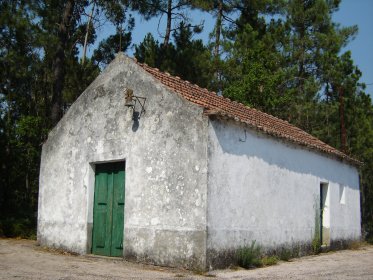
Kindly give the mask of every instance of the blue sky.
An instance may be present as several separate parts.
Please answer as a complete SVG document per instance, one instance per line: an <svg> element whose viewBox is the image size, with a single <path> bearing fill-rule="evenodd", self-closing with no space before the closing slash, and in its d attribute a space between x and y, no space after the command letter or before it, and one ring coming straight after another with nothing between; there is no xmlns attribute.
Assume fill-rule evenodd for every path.
<svg viewBox="0 0 373 280"><path fill-rule="evenodd" d="M342 0L339 11L334 14L333 18L335 22L345 26L358 25L359 31L355 39L348 44L344 51L351 50L353 59L355 63L363 73L361 81L367 84L366 92L373 96L373 0ZM157 32L158 23L158 19L153 19L149 21L145 21L139 16L135 14L136 25L132 34L133 36L132 44L139 44L148 32L152 33L154 37L162 41ZM213 28L214 24L214 20L211 15L197 11L193 11L193 13L189 15L195 24L204 20L204 32L194 38L201 38L206 44L209 34ZM97 42L115 32L111 25L106 24L98 32L99 36ZM133 45L128 51L129 56L133 56L134 49ZM97 44L88 48L88 55L90 55ZM164 30L164 20L160 26L160 31Z"/></svg>
<svg viewBox="0 0 373 280"><path fill-rule="evenodd" d="M367 84L366 92L373 96L373 0L342 0L339 11L333 17L334 21L339 23L344 26L358 25L359 31L356 37L346 48L346 50L351 50L353 59L355 63L363 73L361 81Z"/></svg>

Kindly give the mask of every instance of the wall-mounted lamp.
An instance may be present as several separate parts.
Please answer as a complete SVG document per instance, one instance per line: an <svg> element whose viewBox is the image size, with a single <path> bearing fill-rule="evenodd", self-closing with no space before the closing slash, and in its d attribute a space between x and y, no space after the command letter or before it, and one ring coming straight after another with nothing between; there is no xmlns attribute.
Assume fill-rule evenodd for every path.
<svg viewBox="0 0 373 280"><path fill-rule="evenodd" d="M125 106L133 109L134 112L135 110L137 102L139 105L140 103L141 108L140 117L144 112L145 114L145 105L146 99L145 97L135 96L132 89L128 88L125 93Z"/></svg>

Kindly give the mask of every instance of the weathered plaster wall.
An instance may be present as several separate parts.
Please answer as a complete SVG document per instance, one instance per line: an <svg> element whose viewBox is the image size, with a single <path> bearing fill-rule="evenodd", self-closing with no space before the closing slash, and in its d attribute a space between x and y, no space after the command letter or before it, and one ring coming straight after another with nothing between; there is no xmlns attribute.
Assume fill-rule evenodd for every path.
<svg viewBox="0 0 373 280"><path fill-rule="evenodd" d="M248 245L253 241L267 249L273 249L282 246L302 245L311 243L315 229L315 210L319 205L319 197L320 183L324 182L329 184L330 235L332 240L360 238L359 178L356 168L349 165L322 155L283 142L255 131L233 121L215 119L209 122L209 140L208 219L208 265L215 265L227 254L239 246ZM340 185L345 186L345 204L341 204L339 195Z"/></svg>
<svg viewBox="0 0 373 280"><path fill-rule="evenodd" d="M38 239L42 244L64 248L80 253L89 253L91 239L94 183L94 163L121 160L126 160L124 254L128 256L162 265L195 267L205 267L206 234L207 154L208 119L202 115L202 109L168 90L127 57L119 55L78 99L51 133L43 147L40 176L39 214L38 219ZM124 92L125 88L132 88L135 95L146 97L146 112L137 123L132 120L132 111L124 106Z"/></svg>

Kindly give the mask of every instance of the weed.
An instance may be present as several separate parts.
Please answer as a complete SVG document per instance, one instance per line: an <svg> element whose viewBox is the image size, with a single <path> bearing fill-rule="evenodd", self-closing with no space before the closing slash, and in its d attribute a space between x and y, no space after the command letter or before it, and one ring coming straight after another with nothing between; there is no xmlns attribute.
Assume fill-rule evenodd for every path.
<svg viewBox="0 0 373 280"><path fill-rule="evenodd" d="M10 237L31 238L32 239L36 237L36 225L34 220L27 218L17 218L9 217L11 218L6 218L2 220L0 220L0 236Z"/></svg>
<svg viewBox="0 0 373 280"><path fill-rule="evenodd" d="M261 260L263 266L269 266L277 264L279 259L278 258L277 256L264 256Z"/></svg>
<svg viewBox="0 0 373 280"><path fill-rule="evenodd" d="M37 236L35 232L32 232L28 237L28 239L33 240L37 240Z"/></svg>
<svg viewBox="0 0 373 280"><path fill-rule="evenodd" d="M292 257L292 251L288 249L284 248L282 248L278 255L279 259L285 261L289 261Z"/></svg>
<svg viewBox="0 0 373 280"><path fill-rule="evenodd" d="M193 273L196 275L201 275L201 276L205 274L205 271L204 271L200 269L195 269L197 270L193 270Z"/></svg>
<svg viewBox="0 0 373 280"><path fill-rule="evenodd" d="M351 241L350 243L349 241L347 248L351 250L358 250L362 247L366 245L367 245L367 243L363 241Z"/></svg>
<svg viewBox="0 0 373 280"><path fill-rule="evenodd" d="M203 275L206 277L208 277L212 278L216 277L216 275L208 273Z"/></svg>
<svg viewBox="0 0 373 280"><path fill-rule="evenodd" d="M58 254L63 255L78 256L79 254L75 252L65 250L61 248L47 247L42 247L43 250L48 252Z"/></svg>
<svg viewBox="0 0 373 280"><path fill-rule="evenodd" d="M321 241L319 236L317 235L319 234L315 234L313 239L312 240L312 250L314 254L319 254L321 251Z"/></svg>
<svg viewBox="0 0 373 280"><path fill-rule="evenodd" d="M192 272L196 275L198 275L206 277L216 277L216 275L211 274L202 270L195 270ZM177 277L184 277L184 275L180 276Z"/></svg>
<svg viewBox="0 0 373 280"><path fill-rule="evenodd" d="M369 236L371 237L366 238L366 242L367 242L372 245L373 245L373 236Z"/></svg>
<svg viewBox="0 0 373 280"><path fill-rule="evenodd" d="M255 244L255 241L253 241L250 246L245 246L238 249L236 253L236 258L238 265L244 268L247 268L260 267L262 264L260 256L261 252L261 248L260 246Z"/></svg>

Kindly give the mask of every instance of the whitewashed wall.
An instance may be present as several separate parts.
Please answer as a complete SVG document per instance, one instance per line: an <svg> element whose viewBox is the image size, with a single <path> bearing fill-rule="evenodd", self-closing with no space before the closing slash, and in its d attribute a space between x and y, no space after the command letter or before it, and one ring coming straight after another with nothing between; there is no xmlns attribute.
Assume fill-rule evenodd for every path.
<svg viewBox="0 0 373 280"><path fill-rule="evenodd" d="M207 247L210 254L214 254L236 248L254 241L266 248L274 248L285 245L300 244L306 244L311 242L314 234L316 209L319 205L320 183L329 183L329 200L330 221L325 221L326 226L330 222L330 232L331 240L348 239L360 239L360 216L359 183L358 172L356 168L350 165L315 152L283 142L277 139L255 131L243 125L233 121L219 120L211 120L209 124L209 145L208 212L207 216L208 226L208 240ZM345 187L345 204L340 204L340 185Z"/></svg>
<svg viewBox="0 0 373 280"><path fill-rule="evenodd" d="M124 160L126 163L124 227L124 255L139 260L167 266L182 266L199 269L205 268L206 236L207 151L207 117L203 115L203 109L172 92L157 81L131 60L123 55L119 55L77 100L50 134L47 141L43 146L40 174L38 225L38 241L44 245L58 247L81 253L90 253L91 234L93 219L94 169L96 163ZM145 112L137 123L133 119L132 110L125 107L124 93L127 87L133 89L135 95L146 97Z"/></svg>

